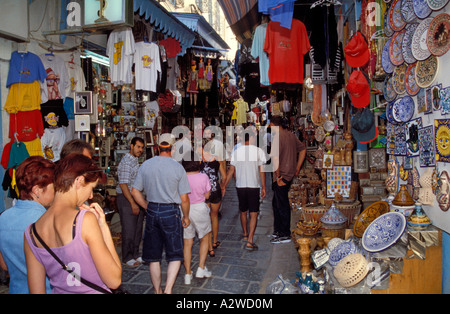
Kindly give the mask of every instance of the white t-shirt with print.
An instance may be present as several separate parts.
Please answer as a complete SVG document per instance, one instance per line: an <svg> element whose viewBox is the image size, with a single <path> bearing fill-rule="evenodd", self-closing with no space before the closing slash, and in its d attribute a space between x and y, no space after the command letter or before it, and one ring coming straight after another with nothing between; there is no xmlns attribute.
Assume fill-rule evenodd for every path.
<svg viewBox="0 0 450 314"><path fill-rule="evenodd" d="M115 85L131 84L133 81L132 67L133 63L133 57L135 50L135 43L131 27L124 27L112 31L108 39L106 53L110 60L111 83Z"/></svg>
<svg viewBox="0 0 450 314"><path fill-rule="evenodd" d="M136 45L136 50L134 55L135 71L136 82L135 83L135 88L138 90L142 90L156 92L158 75L158 72L161 72L160 51L159 47L156 43L137 42Z"/></svg>

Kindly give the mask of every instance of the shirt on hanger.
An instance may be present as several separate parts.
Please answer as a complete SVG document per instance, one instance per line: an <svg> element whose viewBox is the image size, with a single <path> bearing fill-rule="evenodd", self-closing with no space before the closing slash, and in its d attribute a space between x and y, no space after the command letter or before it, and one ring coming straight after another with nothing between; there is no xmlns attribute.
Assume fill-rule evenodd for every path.
<svg viewBox="0 0 450 314"><path fill-rule="evenodd" d="M251 55L256 59L258 58L260 73L260 84L266 86L270 85L268 72L269 70L269 59L268 54L264 51L264 47L266 35L267 27L267 22L258 26L255 31L252 44L251 51Z"/></svg>
<svg viewBox="0 0 450 314"><path fill-rule="evenodd" d="M268 53L269 59L269 79L271 84L278 83L303 83L304 77L304 56L311 48L305 25L297 19L293 19L291 29L284 28L277 22L270 21L267 28L264 50Z"/></svg>
<svg viewBox="0 0 450 314"><path fill-rule="evenodd" d="M133 81L132 69L133 59L133 55L135 52L135 42L131 27L124 27L112 31L108 39L106 53L110 60L111 83L115 85L131 84Z"/></svg>
<svg viewBox="0 0 450 314"><path fill-rule="evenodd" d="M166 39L159 41L159 44L164 46L167 54L168 59L169 58L176 57L179 52L181 51L181 47L179 41L171 37L166 38Z"/></svg>
<svg viewBox="0 0 450 314"><path fill-rule="evenodd" d="M43 64L40 58L36 54L29 52L25 53L21 53L14 51L11 55L11 57L6 85L8 89L13 83L31 83L35 81L39 81L44 82L47 75Z"/></svg>
<svg viewBox="0 0 450 314"><path fill-rule="evenodd" d="M44 156L48 159L52 160L54 163L60 159L60 153L64 144L66 141L65 132L64 128L60 128L52 129L46 128L43 136L41 139L41 145Z"/></svg>
<svg viewBox="0 0 450 314"><path fill-rule="evenodd" d="M64 61L60 56L50 55L45 54L40 56L40 58L43 64L47 74L46 77L45 82L41 84L41 102L44 103L49 100L64 99L66 96L66 89L69 84L69 79Z"/></svg>
<svg viewBox="0 0 450 314"><path fill-rule="evenodd" d="M41 111L44 128L58 128L64 126L68 126L68 119L64 109L62 100L51 100L47 102L42 104L41 105Z"/></svg>
<svg viewBox="0 0 450 314"><path fill-rule="evenodd" d="M9 113L16 113L20 111L24 111L39 110L41 107L41 84L37 81L30 83L15 83L11 85L9 91L5 104L5 110Z"/></svg>
<svg viewBox="0 0 450 314"><path fill-rule="evenodd" d="M83 70L82 70L81 66L78 65L74 63L69 62L65 62L66 66L69 80L69 83L66 88L66 97L69 97L74 98L74 93L77 92L84 91L86 87L86 82Z"/></svg>
<svg viewBox="0 0 450 314"><path fill-rule="evenodd" d="M155 92L157 91L158 72L161 72L160 52L158 44L153 43L139 42L135 44L136 50L134 55L135 71L135 82L137 90L143 90Z"/></svg>
<svg viewBox="0 0 450 314"><path fill-rule="evenodd" d="M34 110L30 111L20 111L16 114L12 113L10 114L9 137L11 139L15 139L14 135L17 131L17 139L24 142L31 141L37 138L42 136L44 132L44 128L43 124L42 117L40 110Z"/></svg>

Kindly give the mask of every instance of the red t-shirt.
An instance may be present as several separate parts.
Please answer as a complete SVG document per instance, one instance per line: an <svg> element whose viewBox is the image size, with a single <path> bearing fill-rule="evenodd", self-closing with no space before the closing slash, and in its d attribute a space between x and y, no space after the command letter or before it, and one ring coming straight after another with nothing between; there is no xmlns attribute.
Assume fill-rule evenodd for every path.
<svg viewBox="0 0 450 314"><path fill-rule="evenodd" d="M166 38L166 39L159 41L159 44L164 46L168 58L175 57L176 57L179 52L181 51L181 47L179 42L175 39L170 37Z"/></svg>
<svg viewBox="0 0 450 314"><path fill-rule="evenodd" d="M270 21L267 27L264 49L268 54L269 58L269 80L271 84L276 83L303 83L304 77L304 56L311 48L305 25L297 19L293 19L291 29L280 26L279 22Z"/></svg>
<svg viewBox="0 0 450 314"><path fill-rule="evenodd" d="M39 136L41 138L44 133L44 127L41 112L40 110L34 110L30 111L20 111L16 114L10 113L9 139L15 140L14 133L17 132L19 141L26 142L31 141L35 139Z"/></svg>

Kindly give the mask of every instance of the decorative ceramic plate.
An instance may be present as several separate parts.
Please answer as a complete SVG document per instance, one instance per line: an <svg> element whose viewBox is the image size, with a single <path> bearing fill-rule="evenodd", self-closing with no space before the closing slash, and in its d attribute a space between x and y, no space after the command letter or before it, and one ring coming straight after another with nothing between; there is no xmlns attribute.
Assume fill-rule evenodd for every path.
<svg viewBox="0 0 450 314"><path fill-rule="evenodd" d="M356 253L360 253L358 248L353 241L346 241L337 245L331 252L329 256L328 262L329 262L331 266L335 267L339 262L341 260L345 257L350 254Z"/></svg>
<svg viewBox="0 0 450 314"><path fill-rule="evenodd" d="M389 50L390 58L392 63L397 66L403 63L404 61L402 53L402 41L406 30L401 30L403 31L396 32L391 39Z"/></svg>
<svg viewBox="0 0 450 314"><path fill-rule="evenodd" d="M392 78L392 74L388 74L385 79L383 87L384 98L388 101L394 101L397 96L397 94L394 89L393 84Z"/></svg>
<svg viewBox="0 0 450 314"><path fill-rule="evenodd" d="M390 13L390 5L389 3L386 7L384 15L384 30L385 34L387 37L391 37L394 33L394 30L391 28L389 19Z"/></svg>
<svg viewBox="0 0 450 314"><path fill-rule="evenodd" d="M427 38L428 28L433 19L434 18L430 17L423 20L416 29L413 36L412 43L412 48L411 46L413 56L417 60L424 60L429 57L431 53L428 48L427 43Z"/></svg>
<svg viewBox="0 0 450 314"><path fill-rule="evenodd" d="M401 15L403 19L406 23L410 23L416 19L417 17L414 11L413 6L413 0L401 0Z"/></svg>
<svg viewBox="0 0 450 314"><path fill-rule="evenodd" d="M449 0L427 0L428 5L431 9L436 11L441 9L447 4Z"/></svg>
<svg viewBox="0 0 450 314"><path fill-rule="evenodd" d="M385 72L389 74L393 72L395 67L395 66L391 61L389 53L391 38L387 40L383 48L382 53L382 66Z"/></svg>
<svg viewBox="0 0 450 314"><path fill-rule="evenodd" d="M415 108L415 104L411 96L405 96L398 102L396 101L393 106L392 111L393 109L393 116L396 121L400 123L404 123L410 121L410 120L414 114Z"/></svg>
<svg viewBox="0 0 450 314"><path fill-rule="evenodd" d="M328 243L327 247L330 251L330 252L334 250L334 248L335 248L340 244L344 242L344 240L340 238L332 238Z"/></svg>
<svg viewBox="0 0 450 314"><path fill-rule="evenodd" d="M395 91L398 95L403 95L406 91L405 79L406 75L407 64L403 63L395 68L393 73L392 75L393 87Z"/></svg>
<svg viewBox="0 0 450 314"><path fill-rule="evenodd" d="M415 77L415 73L416 63L413 63L408 66L406 71L405 80L405 85L407 93L411 96L414 96L418 94L420 90L420 88L417 84Z"/></svg>
<svg viewBox="0 0 450 314"><path fill-rule="evenodd" d="M362 237L367 227L378 217L390 211L388 202L382 201L377 201L370 205L359 215L354 224L354 228L353 229L354 235L358 237Z"/></svg>
<svg viewBox="0 0 450 314"><path fill-rule="evenodd" d="M402 235L406 227L406 220L405 216L401 213L395 212L390 212L382 215L375 219L367 228L364 232L362 239L362 244L364 249L369 252L378 252L386 249L393 245Z"/></svg>
<svg viewBox="0 0 450 314"><path fill-rule="evenodd" d="M404 28L406 24L402 17L401 10L401 0L394 0L391 5L389 15L389 19L390 25L393 30L398 32Z"/></svg>
<svg viewBox="0 0 450 314"><path fill-rule="evenodd" d="M404 61L408 63L409 64L411 64L417 61L414 57L412 53L412 49L411 47L412 43L412 39L415 31L419 24L420 23L411 23L413 24L408 24L406 27L405 33L402 40L402 54Z"/></svg>
<svg viewBox="0 0 450 314"><path fill-rule="evenodd" d="M413 7L414 11L418 18L423 19L427 18L431 13L432 11L427 2L427 0L414 0L413 3Z"/></svg>
<svg viewBox="0 0 450 314"><path fill-rule="evenodd" d="M317 142L322 142L325 138L325 132L322 126L318 126L316 129L315 134L315 138Z"/></svg>
<svg viewBox="0 0 450 314"><path fill-rule="evenodd" d="M397 106L396 102L397 103L401 102L402 98L398 98L393 102L388 103L386 111L386 117L389 123L394 124L392 125L397 125L398 123L394 116L393 111L394 106Z"/></svg>
<svg viewBox="0 0 450 314"><path fill-rule="evenodd" d="M435 78L438 72L438 59L436 56L432 56L427 59L422 61L418 61L416 66L415 73L417 85L422 88L425 88L431 85Z"/></svg>
<svg viewBox="0 0 450 314"><path fill-rule="evenodd" d="M450 15L446 13L441 13L433 19L429 26L427 37L427 44L428 48L433 55L440 56L446 53L450 48Z"/></svg>

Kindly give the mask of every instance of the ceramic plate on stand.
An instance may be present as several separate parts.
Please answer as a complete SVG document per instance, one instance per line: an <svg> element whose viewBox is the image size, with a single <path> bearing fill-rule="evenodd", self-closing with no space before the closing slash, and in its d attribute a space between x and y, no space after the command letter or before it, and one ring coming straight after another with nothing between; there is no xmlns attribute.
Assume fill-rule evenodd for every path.
<svg viewBox="0 0 450 314"><path fill-rule="evenodd" d="M411 46L413 56L417 60L424 60L428 58L431 54L428 48L427 43L427 35L429 26L434 18L430 17L423 20L416 29L413 36L412 43L412 48Z"/></svg>
<svg viewBox="0 0 450 314"><path fill-rule="evenodd" d="M415 73L416 63L415 63L408 65L406 72L405 81L405 85L407 93L411 96L414 96L418 94L421 88L418 86L415 77Z"/></svg>
<svg viewBox="0 0 450 314"><path fill-rule="evenodd" d="M389 212L380 216L373 221L367 228L364 232L362 239L362 244L364 249L369 252L379 252L384 250L395 244L402 235L405 230L406 226L406 220L405 216L401 213L395 212Z"/></svg>
<svg viewBox="0 0 450 314"><path fill-rule="evenodd" d="M446 13L441 13L433 19L429 26L427 34L427 44L428 48L433 55L438 56L444 55L450 48L450 15Z"/></svg>

